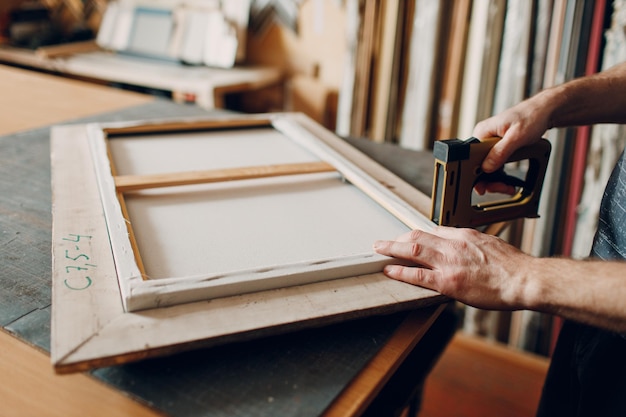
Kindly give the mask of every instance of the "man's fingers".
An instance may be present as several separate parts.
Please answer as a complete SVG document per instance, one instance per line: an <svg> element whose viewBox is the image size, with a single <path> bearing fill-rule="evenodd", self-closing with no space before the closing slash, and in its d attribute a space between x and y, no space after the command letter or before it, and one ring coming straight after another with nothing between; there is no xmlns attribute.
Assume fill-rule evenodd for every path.
<svg viewBox="0 0 626 417"><path fill-rule="evenodd" d="M429 239L432 235L429 235L429 233L418 229L414 229L397 237L395 240L399 242L412 242L425 239Z"/></svg>
<svg viewBox="0 0 626 417"><path fill-rule="evenodd" d="M497 136L502 136L502 133L499 132L499 126L492 121L493 117L479 122L475 125L472 136L480 139L485 138ZM502 129L505 131L507 129Z"/></svg>
<svg viewBox="0 0 626 417"><path fill-rule="evenodd" d="M510 185L503 183L488 183L486 189L489 193L497 193L511 195L511 196L516 194L517 190L515 186Z"/></svg>
<svg viewBox="0 0 626 417"><path fill-rule="evenodd" d="M514 195L518 190L514 186L510 185L500 182L484 182L482 181L475 184L474 189L479 195L484 195L488 192L489 193L497 193L510 195Z"/></svg>
<svg viewBox="0 0 626 417"><path fill-rule="evenodd" d="M474 185L474 189L478 195L482 195L481 196L485 194L487 190L487 184L488 183L480 181L482 182L479 182Z"/></svg>
<svg viewBox="0 0 626 417"><path fill-rule="evenodd" d="M428 266L432 266L439 255L430 245L424 245L420 243L412 241L407 242L393 241L376 241L373 246L374 250L380 254L400 259L408 260L414 263Z"/></svg>
<svg viewBox="0 0 626 417"><path fill-rule="evenodd" d="M437 279L438 274L430 269L417 267L407 267L399 265L389 265L384 268L384 273L390 278L405 282L428 289L437 290Z"/></svg>
<svg viewBox="0 0 626 417"><path fill-rule="evenodd" d="M442 226L437 226L429 232L417 229L412 230L399 236L394 239L395 242L408 243L416 242L426 246L437 248L446 243L445 240L455 236L458 230L458 228ZM378 241L382 243L386 241ZM393 241L389 241L390 244Z"/></svg>
<svg viewBox="0 0 626 417"><path fill-rule="evenodd" d="M504 137L494 145L489 152L486 157L482 164L482 169L487 173L495 172L503 166L511 155L513 151L508 145L508 141Z"/></svg>

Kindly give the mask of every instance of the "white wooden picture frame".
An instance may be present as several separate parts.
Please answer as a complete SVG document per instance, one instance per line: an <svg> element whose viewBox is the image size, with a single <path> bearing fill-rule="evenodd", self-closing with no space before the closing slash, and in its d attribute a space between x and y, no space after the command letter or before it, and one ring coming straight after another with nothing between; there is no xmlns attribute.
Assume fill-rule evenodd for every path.
<svg viewBox="0 0 626 417"><path fill-rule="evenodd" d="M201 345L208 345L411 306L429 305L443 299L436 293L390 280L379 273L388 259L372 252L371 244L375 238L390 238L410 228L428 229L432 225L422 213L429 209L430 200L302 114L275 114L221 118L54 127L52 135L53 243L53 290L52 361L57 372L69 372L157 355Z"/></svg>

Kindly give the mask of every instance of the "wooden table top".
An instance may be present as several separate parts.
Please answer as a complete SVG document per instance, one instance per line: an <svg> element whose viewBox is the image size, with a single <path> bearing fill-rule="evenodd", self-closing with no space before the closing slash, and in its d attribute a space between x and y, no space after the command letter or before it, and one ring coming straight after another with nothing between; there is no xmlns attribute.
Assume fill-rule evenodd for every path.
<svg viewBox="0 0 626 417"><path fill-rule="evenodd" d="M109 87L28 71L0 65L0 83L2 90L0 97L0 135L5 135L25 130L43 127L48 125L98 114L146 103L153 100L152 96L131 92L113 89Z"/></svg>
<svg viewBox="0 0 626 417"><path fill-rule="evenodd" d="M160 413L130 398L123 393L84 374L79 374L61 377L54 374L46 351L33 347L13 336L3 329L0 333L0 369L4 382L0 386L0 401L3 409L13 415L77 416L81 415L104 416L119 415L142 416L158 416ZM13 68L0 65L0 109L0 135L6 135L43 127L52 124L146 103L154 100L151 96L116 90L109 88Z"/></svg>

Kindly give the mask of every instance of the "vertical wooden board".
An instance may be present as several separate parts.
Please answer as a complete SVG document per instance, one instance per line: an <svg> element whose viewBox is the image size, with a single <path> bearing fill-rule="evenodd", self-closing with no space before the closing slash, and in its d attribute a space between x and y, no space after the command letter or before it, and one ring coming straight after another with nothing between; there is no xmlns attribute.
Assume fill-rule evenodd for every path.
<svg viewBox="0 0 626 417"><path fill-rule="evenodd" d="M91 167L91 159L84 126L53 127L51 135L51 166L64 168L52 170L52 202L53 218L52 237L53 263L51 351L53 363L59 361L90 338L123 312L112 254L94 171Z"/></svg>
<svg viewBox="0 0 626 417"><path fill-rule="evenodd" d="M451 18L450 31L445 52L446 57L443 65L442 86L441 97L438 110L438 124L434 139L437 140L453 138L458 136L456 131L459 117L459 99L462 86L462 74L465 63L468 32L470 22L471 0L457 0L452 5L453 9Z"/></svg>
<svg viewBox="0 0 626 417"><path fill-rule="evenodd" d="M502 41L502 45L497 78L494 91L493 106L492 114L497 114L515 105L525 99L529 82L528 74L530 54L530 43L532 34L533 16L533 3L525 1L508 1L507 6Z"/></svg>
<svg viewBox="0 0 626 417"><path fill-rule="evenodd" d="M408 74L405 101L402 113L401 129L399 143L404 147L417 150L426 149L430 146L434 105L438 92L436 91L440 82L440 76L437 68L442 48L441 38L443 19L444 1L421 0L416 2L415 17L413 23L409 54Z"/></svg>
<svg viewBox="0 0 626 417"><path fill-rule="evenodd" d="M490 116L493 100L493 90L495 85L500 52L501 39L506 2L502 0L476 0L472 3L471 20L468 35L468 40L460 101L459 118L457 134L462 137L469 136L478 121Z"/></svg>
<svg viewBox="0 0 626 417"><path fill-rule="evenodd" d="M350 136L352 129L352 117L353 107L355 106L354 91L356 87L357 55L359 40L359 28L361 24L361 20L359 12L359 0L347 0L346 5L346 42L347 44L344 61L342 79L338 97L337 110L336 131L338 135L346 136Z"/></svg>
<svg viewBox="0 0 626 417"><path fill-rule="evenodd" d="M399 56L398 52L401 39L403 6L399 0L389 0L383 2L381 6L381 17L378 23L379 27L372 74L371 126L369 136L373 140L379 142L392 141L391 132L392 116L395 112L396 105L395 101L397 86L397 80Z"/></svg>

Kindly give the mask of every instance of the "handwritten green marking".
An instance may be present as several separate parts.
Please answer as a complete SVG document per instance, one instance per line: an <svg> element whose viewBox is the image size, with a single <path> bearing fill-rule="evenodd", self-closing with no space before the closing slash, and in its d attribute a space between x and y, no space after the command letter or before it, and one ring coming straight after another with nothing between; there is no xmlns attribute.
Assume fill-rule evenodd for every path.
<svg viewBox="0 0 626 417"><path fill-rule="evenodd" d="M64 285L68 288L72 290L78 290L76 291L84 290L91 286L92 284L92 280L90 277L86 276L84 277L85 283L83 286L72 286L68 281L68 279L64 280Z"/></svg>
<svg viewBox="0 0 626 417"><path fill-rule="evenodd" d="M70 234L67 235L69 236L73 236L74 238L75 239L63 238L61 239L63 240L75 242L79 242L82 237L90 239L93 237L89 235Z"/></svg>

